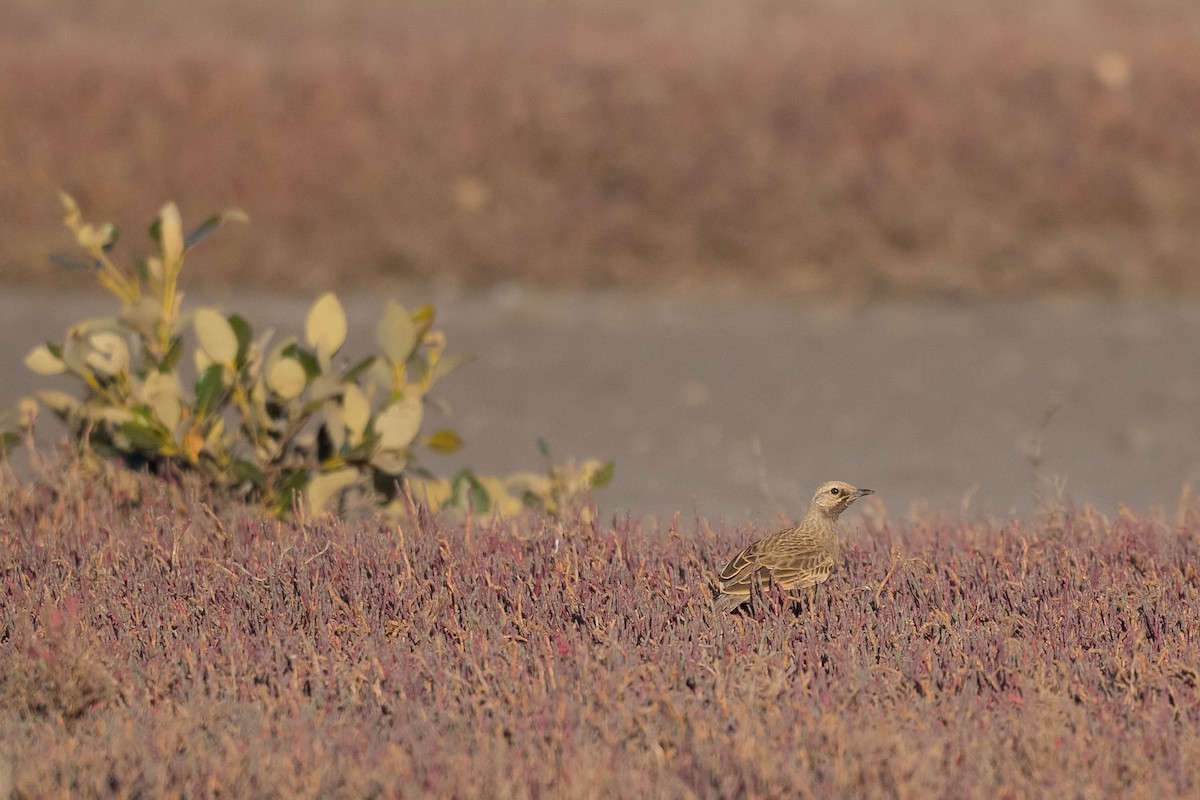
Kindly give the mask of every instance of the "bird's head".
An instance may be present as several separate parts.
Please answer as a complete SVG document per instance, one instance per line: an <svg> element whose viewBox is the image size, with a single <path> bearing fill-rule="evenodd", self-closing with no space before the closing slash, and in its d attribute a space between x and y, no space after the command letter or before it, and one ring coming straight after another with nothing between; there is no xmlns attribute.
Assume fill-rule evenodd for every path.
<svg viewBox="0 0 1200 800"><path fill-rule="evenodd" d="M831 481L823 484L819 487L812 501L814 507L819 509L830 518L835 519L857 499L875 492L870 489L859 489L842 481Z"/></svg>

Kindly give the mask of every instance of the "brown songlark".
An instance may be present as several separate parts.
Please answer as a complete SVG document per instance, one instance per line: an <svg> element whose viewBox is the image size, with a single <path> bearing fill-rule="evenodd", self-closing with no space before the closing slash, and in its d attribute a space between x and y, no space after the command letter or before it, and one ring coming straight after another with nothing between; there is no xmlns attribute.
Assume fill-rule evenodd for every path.
<svg viewBox="0 0 1200 800"><path fill-rule="evenodd" d="M858 489L841 481L830 481L819 487L804 518L796 527L784 530L753 543L730 561L720 573L720 592L714 604L718 611L727 612L750 600L752 583L757 580L761 588L776 585L789 592L810 588L825 581L832 572L838 552L838 518L857 498L874 493L869 489Z"/></svg>

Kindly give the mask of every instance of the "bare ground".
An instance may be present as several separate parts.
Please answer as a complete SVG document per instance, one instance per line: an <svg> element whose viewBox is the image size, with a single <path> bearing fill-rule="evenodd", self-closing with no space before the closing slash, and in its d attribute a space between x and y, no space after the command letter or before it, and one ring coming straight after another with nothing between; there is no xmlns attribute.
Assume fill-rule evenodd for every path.
<svg viewBox="0 0 1200 800"><path fill-rule="evenodd" d="M1118 304L1104 301L950 304L881 303L855 307L813 307L758 295L703 296L533 292L510 288L435 297L452 351L473 355L475 360L445 380L441 393L454 411L450 421L467 439L463 452L430 463L445 472L467 464L485 472L507 472L539 466L536 437L545 437L558 457L593 456L616 459L617 479L599 498L603 509L669 515L676 511L741 521L799 514L815 484L834 477L874 488L893 512L918 507L999 515L1062 498L1055 479L1065 478L1065 496L1112 514L1124 503L1143 511L1159 506L1174 514L1185 484L1200 486L1200 307L1193 303ZM20 359L35 342L60 338L67 324L108 308L99 296L8 292L0 300L1 403L6 405L35 386ZM308 299L226 293L211 300L253 316L259 329L299 335ZM365 353L383 300L378 293L344 297L352 323L350 352ZM431 298L411 291L397 295L411 305Z"/></svg>

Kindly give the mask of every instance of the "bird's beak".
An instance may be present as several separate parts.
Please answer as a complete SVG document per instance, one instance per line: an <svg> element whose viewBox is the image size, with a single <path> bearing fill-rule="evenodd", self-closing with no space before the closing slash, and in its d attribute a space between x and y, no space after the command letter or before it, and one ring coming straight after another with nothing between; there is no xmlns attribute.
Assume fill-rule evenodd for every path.
<svg viewBox="0 0 1200 800"><path fill-rule="evenodd" d="M871 489L858 489L852 494L852 499L856 499L858 498L876 493Z"/></svg>

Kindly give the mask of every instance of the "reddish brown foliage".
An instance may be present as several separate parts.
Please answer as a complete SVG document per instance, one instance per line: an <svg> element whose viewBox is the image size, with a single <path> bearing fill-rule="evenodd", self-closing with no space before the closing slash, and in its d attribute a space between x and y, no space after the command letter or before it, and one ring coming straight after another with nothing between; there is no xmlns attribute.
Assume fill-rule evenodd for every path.
<svg viewBox="0 0 1200 800"><path fill-rule="evenodd" d="M3 486L0 539L0 782L9 771L18 796L71 795L635 797L1026 796L1193 796L1200 786L1200 573L1200 513L1191 508L1178 528L1129 515L1110 522L1084 510L1041 523L963 524L888 521L882 510L857 517L837 571L809 609L771 596L747 614L714 617L709 608L712 569L757 532L679 523L649 529L636 519L454 523L425 517L398 527L380 522L294 524L261 521L236 510L209 516L200 503L146 484L140 507L119 506L109 484L65 471L52 482Z"/></svg>
<svg viewBox="0 0 1200 800"><path fill-rule="evenodd" d="M555 285L763 283L804 293L1020 295L1057 288L1109 292L1200 290L1195 219L1200 212L1200 5L1188 0L877 2L482 2L266 2L137 0L120 4L17 2L0 30L0 219L6 221L0 275L36 275L59 234L54 190L61 185L78 195L88 210L128 226L148 222L162 200L174 197L197 222L207 211L240 204L255 222L205 275L278 287L285 278L325 286L333 275L371 281L381 275L483 282L516 277Z"/></svg>

